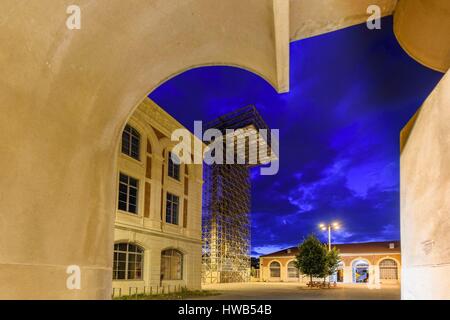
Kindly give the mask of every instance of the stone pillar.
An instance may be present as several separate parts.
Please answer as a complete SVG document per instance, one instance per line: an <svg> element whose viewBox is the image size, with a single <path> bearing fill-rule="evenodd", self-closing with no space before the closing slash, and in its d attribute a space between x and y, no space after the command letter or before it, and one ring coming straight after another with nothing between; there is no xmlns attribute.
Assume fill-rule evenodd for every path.
<svg viewBox="0 0 450 320"><path fill-rule="evenodd" d="M16 138L13 144L1 144L0 166L1 170L0 217L0 299L111 299L113 246L113 231L116 196L115 146L120 130L118 126L117 135L110 135L111 141L102 143L94 128L78 119L69 117L70 107L30 113L34 107L30 100L29 109L8 104L8 112L0 117L0 127L8 132L7 136ZM72 265L80 267L81 289L70 289L66 286L67 268Z"/></svg>
<svg viewBox="0 0 450 320"><path fill-rule="evenodd" d="M414 117L402 131L401 136L401 229L402 273L402 299L450 299L450 231L450 93L450 76L448 72L434 90Z"/></svg>
<svg viewBox="0 0 450 320"><path fill-rule="evenodd" d="M379 265L375 265L373 266L374 272L374 284L379 285L381 283L380 278L380 272Z"/></svg>
<svg viewBox="0 0 450 320"><path fill-rule="evenodd" d="M345 266L344 269L344 276L343 283L353 283L353 270L352 266Z"/></svg>

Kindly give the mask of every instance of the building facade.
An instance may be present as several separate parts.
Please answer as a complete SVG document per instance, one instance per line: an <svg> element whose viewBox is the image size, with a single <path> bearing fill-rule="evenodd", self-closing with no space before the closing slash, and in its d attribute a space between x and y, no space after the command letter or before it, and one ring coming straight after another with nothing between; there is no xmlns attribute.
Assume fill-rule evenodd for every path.
<svg viewBox="0 0 450 320"><path fill-rule="evenodd" d="M114 238L113 291L114 296L148 292L167 292L186 287L190 289L199 289L201 284L201 249L202 165L180 164L172 160L171 151L174 144L170 138L173 130L183 128L180 124L151 100L146 99L136 110L125 127L119 148L117 176L117 196Z"/></svg>
<svg viewBox="0 0 450 320"><path fill-rule="evenodd" d="M389 242L376 242L362 243L340 244L334 245L340 252L341 261L336 274L331 277L331 281L343 283L382 284L399 284L401 277L401 262L400 241L391 241ZM260 280L268 282L287 282L291 281L302 282L308 282L310 277L300 274L294 262L299 251L297 246L265 255L260 257Z"/></svg>

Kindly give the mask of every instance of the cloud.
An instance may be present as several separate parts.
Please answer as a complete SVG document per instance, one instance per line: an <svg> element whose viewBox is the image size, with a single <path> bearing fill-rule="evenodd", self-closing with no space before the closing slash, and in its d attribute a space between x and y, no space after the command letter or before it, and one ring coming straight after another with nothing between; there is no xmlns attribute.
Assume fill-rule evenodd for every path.
<svg viewBox="0 0 450 320"><path fill-rule="evenodd" d="M290 247L290 245L286 244L279 244L277 245L273 245L257 246L252 248L252 255L254 256L258 256L267 254L282 250L288 247Z"/></svg>

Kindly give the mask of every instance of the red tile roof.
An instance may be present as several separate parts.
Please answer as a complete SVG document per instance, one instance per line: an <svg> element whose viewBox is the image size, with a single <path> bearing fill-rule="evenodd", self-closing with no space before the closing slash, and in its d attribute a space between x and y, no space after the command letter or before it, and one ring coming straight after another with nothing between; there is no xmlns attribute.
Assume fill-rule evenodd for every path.
<svg viewBox="0 0 450 320"><path fill-rule="evenodd" d="M400 253L400 241L386 241L382 242L374 242L360 243L338 244L332 245L332 247L336 247L340 252L341 254L374 253ZM261 257L275 257L292 256L297 255L299 251L297 247L291 247L279 251L264 255L261 255ZM394 244L394 248L390 249L390 244Z"/></svg>

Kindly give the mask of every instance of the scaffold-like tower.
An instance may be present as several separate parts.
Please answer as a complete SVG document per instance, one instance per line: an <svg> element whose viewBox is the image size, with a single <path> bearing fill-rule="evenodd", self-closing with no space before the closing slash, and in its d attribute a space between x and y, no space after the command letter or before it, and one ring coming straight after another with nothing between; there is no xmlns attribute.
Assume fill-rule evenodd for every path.
<svg viewBox="0 0 450 320"><path fill-rule="evenodd" d="M202 277L203 283L218 283L241 282L249 281L251 268L250 257L251 226L250 222L251 200L251 185L249 168L267 163L275 157L271 149L270 133L263 137L259 133L261 129L270 130L254 106L248 106L222 116L207 124L205 129L219 129L223 135L224 159L226 155L226 150L233 152L234 164L219 164L205 165L204 171L203 212L203 264ZM244 146L245 155L237 165L239 154L237 149ZM262 145L268 151L261 155L260 151ZM228 129L239 130L231 133ZM249 161L253 157L257 161ZM230 149L230 140L232 145Z"/></svg>

